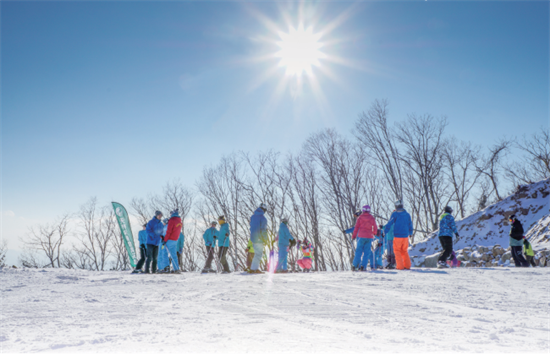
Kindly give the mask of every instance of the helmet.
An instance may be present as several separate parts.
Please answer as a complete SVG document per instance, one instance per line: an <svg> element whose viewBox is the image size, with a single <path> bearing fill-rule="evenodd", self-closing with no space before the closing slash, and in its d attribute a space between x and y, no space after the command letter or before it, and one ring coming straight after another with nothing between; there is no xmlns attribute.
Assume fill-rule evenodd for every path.
<svg viewBox="0 0 550 354"><path fill-rule="evenodd" d="M158 215L163 216L163 213L161 211L157 210L156 212L155 210L155 217L160 216Z"/></svg>
<svg viewBox="0 0 550 354"><path fill-rule="evenodd" d="M218 220L222 220L225 221L225 217L226 216L222 215L218 217Z"/></svg>
<svg viewBox="0 0 550 354"><path fill-rule="evenodd" d="M365 212L369 212L371 211L371 207L369 205L365 205L362 207L362 211Z"/></svg>
<svg viewBox="0 0 550 354"><path fill-rule="evenodd" d="M358 217L359 216L363 213L362 212L360 209L357 209L354 213L354 215Z"/></svg>
<svg viewBox="0 0 550 354"><path fill-rule="evenodd" d="M444 212L448 213L452 213L453 211L452 207L448 206L447 205L444 209Z"/></svg>
<svg viewBox="0 0 550 354"><path fill-rule="evenodd" d="M286 217L282 217L281 220L282 223L288 224L288 218Z"/></svg>
<svg viewBox="0 0 550 354"><path fill-rule="evenodd" d="M211 225L217 225L217 221L213 221L212 220Z"/></svg>
<svg viewBox="0 0 550 354"><path fill-rule="evenodd" d="M516 220L516 216L513 214L511 215L510 215L508 219L512 221Z"/></svg>
<svg viewBox="0 0 550 354"><path fill-rule="evenodd" d="M403 206L403 202L400 198L399 200L396 200L395 203L395 207L398 208L402 208Z"/></svg>
<svg viewBox="0 0 550 354"><path fill-rule="evenodd" d="M267 212L267 206L263 203L261 203L259 207L260 208L265 212L266 210Z"/></svg>
<svg viewBox="0 0 550 354"><path fill-rule="evenodd" d="M168 217L167 219L166 217L162 222L164 223L162 224L167 224L169 221Z"/></svg>

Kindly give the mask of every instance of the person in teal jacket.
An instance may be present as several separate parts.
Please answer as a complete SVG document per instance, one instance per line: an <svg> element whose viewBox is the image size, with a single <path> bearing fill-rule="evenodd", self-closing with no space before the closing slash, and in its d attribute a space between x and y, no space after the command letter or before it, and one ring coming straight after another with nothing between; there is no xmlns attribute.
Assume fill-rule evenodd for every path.
<svg viewBox="0 0 550 354"><path fill-rule="evenodd" d="M216 221L211 221L211 227L207 229L203 235L204 240L206 249L206 262L204 267L201 273L216 272L211 269L211 265L214 255L216 243L216 239L217 231L216 227L217 223Z"/></svg>
<svg viewBox="0 0 550 354"><path fill-rule="evenodd" d="M218 218L218 223L220 224L220 228L217 233L218 247L219 248L218 253L218 258L223 268L222 274L226 274L230 273L229 265L226 258L227 254L230 244L230 233L229 226L226 221L223 215Z"/></svg>
<svg viewBox="0 0 550 354"><path fill-rule="evenodd" d="M182 258L184 245L185 237L183 233L184 232L181 232L176 245L178 261L179 266L182 272L183 270L183 262Z"/></svg>
<svg viewBox="0 0 550 354"><path fill-rule="evenodd" d="M393 245L394 239L394 235L393 231L394 229L394 225L392 225L388 228L387 224L384 228L385 239L386 247L386 258L388 265L387 263L386 269L395 269L396 265L395 260L394 249Z"/></svg>
<svg viewBox="0 0 550 354"><path fill-rule="evenodd" d="M147 224L143 224L143 228L138 234L139 245L140 255L140 260L139 260L133 273L138 273L142 272L142 268L145 263L146 259L147 247L147 240L148 234L146 230Z"/></svg>
<svg viewBox="0 0 550 354"><path fill-rule="evenodd" d="M288 273L288 254L290 242L294 239L290 233L288 226L288 218L282 218L276 240L278 241L278 262L276 272L281 273Z"/></svg>

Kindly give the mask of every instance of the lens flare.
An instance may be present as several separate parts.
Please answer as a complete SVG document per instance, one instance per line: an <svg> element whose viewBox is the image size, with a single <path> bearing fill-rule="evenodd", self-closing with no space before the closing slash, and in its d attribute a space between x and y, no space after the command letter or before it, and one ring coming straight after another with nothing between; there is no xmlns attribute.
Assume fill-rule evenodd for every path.
<svg viewBox="0 0 550 354"><path fill-rule="evenodd" d="M299 25L298 28L290 27L288 33L280 32L278 33L281 40L276 43L281 49L275 55L280 58L279 66L286 67L286 74L292 76L299 76L304 72L311 73L312 66L320 66L320 60L326 57L320 50L323 45L319 40L322 35L313 33L313 28L304 29L304 25Z"/></svg>

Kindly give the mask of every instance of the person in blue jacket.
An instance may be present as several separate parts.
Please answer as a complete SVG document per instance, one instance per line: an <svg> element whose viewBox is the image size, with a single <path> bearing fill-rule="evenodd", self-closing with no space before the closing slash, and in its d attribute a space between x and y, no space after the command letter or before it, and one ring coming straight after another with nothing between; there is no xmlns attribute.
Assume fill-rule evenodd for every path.
<svg viewBox="0 0 550 354"><path fill-rule="evenodd" d="M219 261L223 268L222 274L226 274L230 273L229 265L226 258L227 254L230 244L230 231L229 226L226 221L223 215L218 218L218 223L220 224L220 228L217 233L218 249L219 247L218 253L218 257Z"/></svg>
<svg viewBox="0 0 550 354"><path fill-rule="evenodd" d="M394 241L394 252L396 260L396 270L411 269L411 261L408 253L409 239L413 237L413 226L411 217L408 212L404 209L402 199L395 202L396 209L392 214L385 228L389 228L393 227Z"/></svg>
<svg viewBox="0 0 550 354"><path fill-rule="evenodd" d="M278 241L278 262L276 272L281 273L288 273L288 253L291 240L294 240L293 236L290 233L288 226L288 218L282 218L279 228L276 240Z"/></svg>
<svg viewBox="0 0 550 354"><path fill-rule="evenodd" d="M163 225L163 230L161 236L161 243L159 244L158 259L158 273L170 273L170 259L167 248L164 244L164 239L167 230L169 219L165 218L162 222L164 226Z"/></svg>
<svg viewBox="0 0 550 354"><path fill-rule="evenodd" d="M145 273L150 273L150 268L152 273L157 273L157 263L158 251L159 245L161 241L161 237L164 226L161 221L163 215L160 211L156 211L153 219L148 222L146 227L147 235L147 253L146 266Z"/></svg>
<svg viewBox="0 0 550 354"><path fill-rule="evenodd" d="M184 232L181 232L178 239L177 244L176 246L177 250L178 263L181 271L183 272L187 271L183 269L183 261L182 256L183 258L183 252L185 237L183 233Z"/></svg>
<svg viewBox="0 0 550 354"><path fill-rule="evenodd" d="M147 246L147 232L146 230L147 224L143 224L143 229L138 233L138 237L140 254L140 258L133 273L138 273L142 272L142 268L145 263L146 258Z"/></svg>
<svg viewBox="0 0 550 354"><path fill-rule="evenodd" d="M448 257L452 255L453 249L453 235L458 235L458 233L454 217L452 215L453 210L450 206L446 206L443 213L440 218L439 225L439 230L438 234L440 242L442 246L443 250L438 260L438 268L449 267L446 262Z"/></svg>
<svg viewBox="0 0 550 354"><path fill-rule="evenodd" d="M206 260L205 265L201 273L216 272L211 268L211 264L215 253L216 240L217 230L216 225L217 227L217 221L211 221L211 227L204 232L203 237L206 249Z"/></svg>
<svg viewBox="0 0 550 354"><path fill-rule="evenodd" d="M250 230L251 234L250 238L253 244L254 252L254 257L250 269L249 273L262 273L259 269L260 263L263 256L263 252L266 244L268 242L267 237L267 220L264 215L267 210L266 204L262 203L258 209L254 213L251 217L250 222Z"/></svg>

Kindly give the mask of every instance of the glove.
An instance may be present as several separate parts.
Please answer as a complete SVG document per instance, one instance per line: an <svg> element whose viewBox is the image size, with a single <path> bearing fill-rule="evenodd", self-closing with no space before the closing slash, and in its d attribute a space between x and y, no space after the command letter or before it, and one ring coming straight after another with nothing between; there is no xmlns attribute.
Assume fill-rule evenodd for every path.
<svg viewBox="0 0 550 354"><path fill-rule="evenodd" d="M162 244L164 246L166 246L166 241L163 241Z"/></svg>
<svg viewBox="0 0 550 354"><path fill-rule="evenodd" d="M460 234L456 233L456 237L459 237L459 235Z"/></svg>
<svg viewBox="0 0 550 354"><path fill-rule="evenodd" d="M352 241L355 241L356 239L356 237L352 237Z"/></svg>
<svg viewBox="0 0 550 354"><path fill-rule="evenodd" d="M215 236L213 236L213 239L217 239L217 237Z"/></svg>

